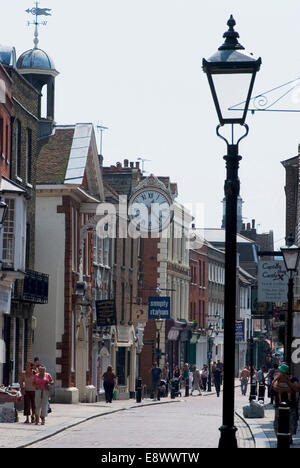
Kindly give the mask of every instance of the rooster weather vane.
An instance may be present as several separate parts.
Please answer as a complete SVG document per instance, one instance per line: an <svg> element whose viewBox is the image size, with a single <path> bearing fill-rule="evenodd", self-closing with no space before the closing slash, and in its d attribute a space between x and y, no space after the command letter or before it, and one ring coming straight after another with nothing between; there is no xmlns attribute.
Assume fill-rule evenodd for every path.
<svg viewBox="0 0 300 468"><path fill-rule="evenodd" d="M38 21L38 17L41 16L51 16L51 13L49 13L53 10L49 8L39 8L39 2L35 2L35 7L25 10L28 14L33 14L31 15L35 16L35 21L33 22L28 21L28 26L32 24L35 26L34 38L34 42L35 48L37 48L39 40L38 39L38 26L47 24L47 21Z"/></svg>

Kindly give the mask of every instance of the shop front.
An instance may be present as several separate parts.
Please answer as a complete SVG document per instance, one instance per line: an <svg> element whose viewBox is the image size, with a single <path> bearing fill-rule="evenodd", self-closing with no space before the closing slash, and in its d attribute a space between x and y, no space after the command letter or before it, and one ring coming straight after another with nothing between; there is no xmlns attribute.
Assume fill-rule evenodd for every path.
<svg viewBox="0 0 300 468"><path fill-rule="evenodd" d="M186 323L181 322L173 320L166 320L166 360L169 364L170 372L172 376L176 366L180 366L181 354L181 350L180 335L186 326Z"/></svg>
<svg viewBox="0 0 300 468"><path fill-rule="evenodd" d="M113 361L113 367L117 376L118 388L118 399L124 399L133 398L135 394L136 374L136 359L137 341L134 326L121 326L117 326L117 341L112 345Z"/></svg>

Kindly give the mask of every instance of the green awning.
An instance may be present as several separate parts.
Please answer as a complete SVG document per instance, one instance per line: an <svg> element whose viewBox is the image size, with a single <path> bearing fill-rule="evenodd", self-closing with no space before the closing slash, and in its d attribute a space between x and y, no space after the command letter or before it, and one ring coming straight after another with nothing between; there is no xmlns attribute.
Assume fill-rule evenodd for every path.
<svg viewBox="0 0 300 468"><path fill-rule="evenodd" d="M190 340L190 344L197 344L198 340L198 335L194 334L193 334L191 339Z"/></svg>

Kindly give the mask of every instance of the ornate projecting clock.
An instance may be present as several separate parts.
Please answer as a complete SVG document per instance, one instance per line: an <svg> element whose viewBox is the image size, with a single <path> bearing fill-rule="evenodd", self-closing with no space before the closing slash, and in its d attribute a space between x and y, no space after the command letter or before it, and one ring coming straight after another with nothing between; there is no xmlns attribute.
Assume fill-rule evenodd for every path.
<svg viewBox="0 0 300 468"><path fill-rule="evenodd" d="M172 220L173 215L172 204L172 199L170 194L164 184L152 174L138 185L131 197L129 204L129 214L131 222L135 225L138 230L145 233L157 233L166 229Z"/></svg>

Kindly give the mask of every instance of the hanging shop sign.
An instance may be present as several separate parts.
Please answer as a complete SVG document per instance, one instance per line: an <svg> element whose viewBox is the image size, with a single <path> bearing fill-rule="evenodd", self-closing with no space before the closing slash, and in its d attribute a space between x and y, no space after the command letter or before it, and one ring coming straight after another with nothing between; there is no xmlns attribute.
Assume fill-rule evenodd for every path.
<svg viewBox="0 0 300 468"><path fill-rule="evenodd" d="M260 261L258 264L258 302L270 302L274 303L279 302L287 302L288 286L288 275L283 261L277 260L279 261Z"/></svg>
<svg viewBox="0 0 300 468"><path fill-rule="evenodd" d="M243 341L244 339L244 321L236 321L235 324L235 340L238 341Z"/></svg>
<svg viewBox="0 0 300 468"><path fill-rule="evenodd" d="M164 319L169 319L170 317L170 297L159 297L161 296L154 297L150 296L148 299L148 318L151 319L155 319L159 318Z"/></svg>
<svg viewBox="0 0 300 468"><path fill-rule="evenodd" d="M116 325L116 312L115 301L113 300L97 300L96 302L95 300L96 308L97 327L102 327Z"/></svg>

